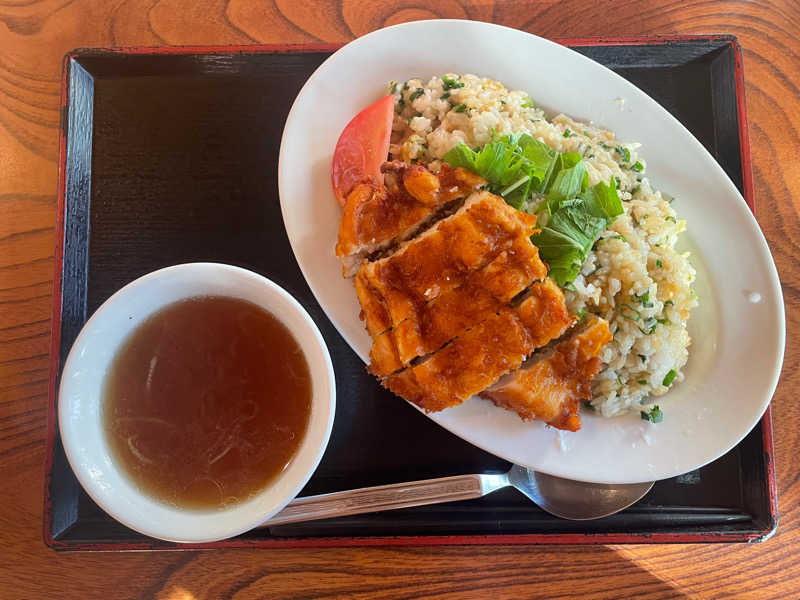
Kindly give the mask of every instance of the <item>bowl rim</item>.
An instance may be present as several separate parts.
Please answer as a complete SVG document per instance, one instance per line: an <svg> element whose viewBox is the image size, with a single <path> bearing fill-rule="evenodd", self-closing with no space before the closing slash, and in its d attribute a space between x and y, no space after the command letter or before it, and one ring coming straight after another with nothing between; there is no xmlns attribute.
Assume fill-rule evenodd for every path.
<svg viewBox="0 0 800 600"><path fill-rule="evenodd" d="M65 361L58 386L57 413L59 432L67 459L81 486L97 505L122 524L142 534L167 541L185 543L199 543L217 541L244 533L277 513L299 493L317 468L329 441L334 419L336 390L334 370L328 348L315 322L301 304L288 292L266 277L241 267L216 262L194 262L169 266L146 274L126 284L103 302L84 324ZM87 419L100 418L90 414L95 407L99 414L103 384L108 368L119 348L141 322L134 323L111 347L110 358L101 358L102 375L90 375L86 383L70 383L71 378L86 361L83 357L87 341L95 331L130 306L128 300L134 293L157 288L165 277L186 276L196 285L211 288L207 294L242 298L268 310L287 327L304 350L312 376L312 404L305 436L287 468L272 482L252 497L228 508L199 510L171 507L138 489L120 467L108 459L111 455L103 430L95 432L104 450L88 457L79 450L81 425L91 428L97 425L86 424ZM90 471L99 468L108 470L113 478L123 482L121 493L109 494L103 487L104 483ZM156 301L153 307L142 312L142 321L171 303L205 294L188 292ZM249 285L250 292L226 294L213 291L219 276L225 274L234 285ZM151 522L130 510L133 503L162 515ZM76 400L76 384L88 389L89 401ZM259 288L264 295L260 300L253 298ZM303 340L298 339L298 327L304 329ZM291 312L292 324L288 322L287 308Z"/></svg>

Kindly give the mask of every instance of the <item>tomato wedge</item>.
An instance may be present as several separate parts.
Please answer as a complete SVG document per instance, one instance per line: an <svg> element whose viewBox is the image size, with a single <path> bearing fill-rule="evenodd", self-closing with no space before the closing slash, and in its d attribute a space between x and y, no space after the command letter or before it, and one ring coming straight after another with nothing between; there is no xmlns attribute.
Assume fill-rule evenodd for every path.
<svg viewBox="0 0 800 600"><path fill-rule="evenodd" d="M348 194L359 181L372 180L378 183L383 183L383 175L380 170L380 166L387 159L394 112L395 96L390 94L382 98L359 113L351 120L341 133L334 152L332 164L331 176L334 193L340 205L344 206Z"/></svg>

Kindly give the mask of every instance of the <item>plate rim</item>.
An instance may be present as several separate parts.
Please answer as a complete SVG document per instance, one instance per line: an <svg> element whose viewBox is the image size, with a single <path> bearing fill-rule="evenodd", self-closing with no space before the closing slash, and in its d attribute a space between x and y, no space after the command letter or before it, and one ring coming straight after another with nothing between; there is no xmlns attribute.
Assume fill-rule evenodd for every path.
<svg viewBox="0 0 800 600"><path fill-rule="evenodd" d="M785 310L777 271L772 254L751 207L716 160L700 142L678 119L642 90L607 67L556 42L523 31L492 23L452 19L440 19L433 21L420 21L398 24L371 32L346 44L322 63L311 75L298 93L287 117L282 136L278 172L279 195L285 227L287 212L286 194L280 193L285 187L285 145L292 121L304 92L313 85L320 74L339 53L354 45L363 45L365 41L389 31L430 26L434 21L437 25L477 27L512 32L532 37L537 43L557 47L559 52L573 53L577 61L592 63L593 67L605 72L605 76L615 81L646 104L650 104L665 117L676 130L680 130L688 141L713 164L726 183L730 197L735 199L739 209L746 209L744 218L753 229L753 240L763 247L767 261L767 270L777 309L778 348L769 348L776 351L776 360L772 369L773 373L768 386L769 392L764 397L751 424L715 451L709 452L712 456L693 461L691 465L673 469L660 468L651 479L667 479L695 469L714 461L737 445L759 422L768 408L779 382L785 351ZM292 249L301 271L313 294L322 308L324 296L307 273L307 266L298 254L294 238L286 227ZM484 450L511 462L516 462L502 451L487 448L484 444L463 437L462 433L455 431L440 421L437 414L428 417L468 442ZM593 482L614 484L635 483L646 481L640 476L604 477L596 477ZM338 320L323 307L326 315L351 348L364 360L349 336L338 324ZM564 477L564 473L556 473L537 465L536 470L552 475ZM585 477L569 477L576 480L588 481Z"/></svg>

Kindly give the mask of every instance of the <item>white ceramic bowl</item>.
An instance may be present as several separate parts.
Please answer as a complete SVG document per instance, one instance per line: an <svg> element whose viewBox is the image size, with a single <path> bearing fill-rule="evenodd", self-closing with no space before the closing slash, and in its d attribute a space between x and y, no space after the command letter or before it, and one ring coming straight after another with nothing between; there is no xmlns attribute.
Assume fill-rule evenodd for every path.
<svg viewBox="0 0 800 600"><path fill-rule="evenodd" d="M238 267L212 263L192 263L169 267L146 275L125 286L106 301L86 323L74 344L64 366L59 390L58 413L61 438L71 466L86 491L99 506L123 524L148 536L176 542L210 542L234 536L251 529L280 510L298 494L316 468L329 440L335 409L335 384L332 363L322 336L311 318L299 303L283 289L262 276ZM114 462L101 422L101 409L103 381L118 348L134 329L157 310L175 301L201 295L220 295L244 299L267 309L287 326L305 353L312 378L313 394L309 426L297 454L277 480L251 499L223 510L181 510L156 501L139 490Z"/></svg>

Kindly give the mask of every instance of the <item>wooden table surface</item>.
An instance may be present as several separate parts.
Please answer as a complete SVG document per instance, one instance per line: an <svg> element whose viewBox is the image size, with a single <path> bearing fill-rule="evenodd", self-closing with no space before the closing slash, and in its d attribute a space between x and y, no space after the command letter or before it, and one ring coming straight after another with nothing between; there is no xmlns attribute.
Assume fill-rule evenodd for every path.
<svg viewBox="0 0 800 600"><path fill-rule="evenodd" d="M797 164L800 141L800 3L796 0L527 0L430 0L426 1L299 0L0 0L0 469L3 492L0 515L0 598L78 597L149 598L370 597L418 597L705 598L800 598L800 563L792 549L800 542L800 487L797 455L800 451L800 409L794 398L800 350L796 335L800 310L800 246L800 169ZM780 522L777 534L765 543L750 545L660 545L572 547L454 547L76 554L55 554L42 543L42 517L50 314L54 257L61 56L78 46L343 42L390 23L436 17L470 18L497 22L548 37L568 37L679 33L735 33L743 46L757 210L780 273L786 305L788 332L784 372L773 402Z"/></svg>

